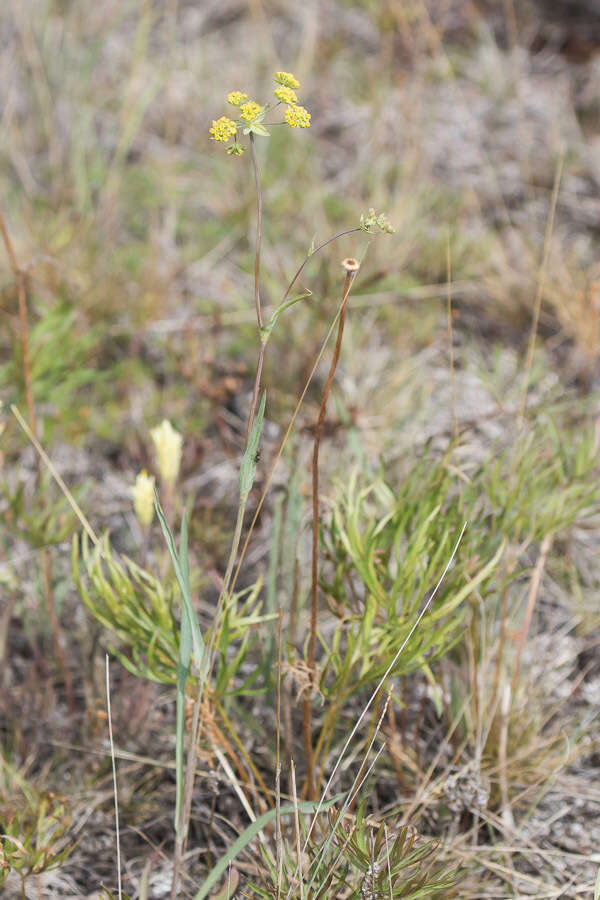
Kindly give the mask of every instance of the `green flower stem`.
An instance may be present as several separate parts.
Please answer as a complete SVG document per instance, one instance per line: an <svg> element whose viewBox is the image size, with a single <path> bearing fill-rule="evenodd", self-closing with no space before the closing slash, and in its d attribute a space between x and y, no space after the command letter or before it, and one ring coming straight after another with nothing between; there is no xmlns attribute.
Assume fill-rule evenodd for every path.
<svg viewBox="0 0 600 900"><path fill-rule="evenodd" d="M233 570L241 538L244 517L247 501L247 497L241 496L239 504L230 553L217 608L217 616L218 616L223 603L228 594Z"/></svg>
<svg viewBox="0 0 600 900"><path fill-rule="evenodd" d="M260 273L260 263L262 239L262 192L259 168L255 150L255 142L254 133L249 133L252 163L254 171L257 196L257 227L255 256L254 279L254 295L256 312L259 331L262 331L263 325L260 295L259 281Z"/></svg>
<svg viewBox="0 0 600 900"><path fill-rule="evenodd" d="M357 226L334 235L323 242L307 254L305 258L297 270L287 287L281 301L282 305L286 301L294 285L310 259L326 246L344 236L364 230Z"/></svg>

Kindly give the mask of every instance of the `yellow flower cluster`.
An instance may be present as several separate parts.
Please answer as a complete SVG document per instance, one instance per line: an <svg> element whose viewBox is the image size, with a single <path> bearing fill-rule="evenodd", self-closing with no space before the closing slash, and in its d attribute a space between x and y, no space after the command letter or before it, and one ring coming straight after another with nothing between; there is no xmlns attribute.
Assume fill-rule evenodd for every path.
<svg viewBox="0 0 600 900"><path fill-rule="evenodd" d="M261 110L261 108L259 104L253 101L250 101L243 104L240 108L240 116L247 121L251 122L257 117Z"/></svg>
<svg viewBox="0 0 600 900"><path fill-rule="evenodd" d="M292 128L298 127L302 128L306 128L310 126L311 115L306 108L298 104L298 98L295 90L300 84L292 73L284 72L275 72L274 79L280 86L273 91L275 96L279 101L288 105L285 115L285 121Z"/></svg>
<svg viewBox="0 0 600 900"><path fill-rule="evenodd" d="M298 99L296 93L292 88L286 87L279 87L274 90L274 95L279 101L289 105L294 105L298 103Z"/></svg>
<svg viewBox="0 0 600 900"><path fill-rule="evenodd" d="M276 72L274 76L274 80L281 85L285 87L292 88L298 88L300 85L300 83L295 77L292 73L286 72Z"/></svg>
<svg viewBox="0 0 600 900"><path fill-rule="evenodd" d="M228 102L232 105L238 107L247 99L248 95L245 93L239 91L235 91L229 93L227 97Z"/></svg>
<svg viewBox="0 0 600 900"><path fill-rule="evenodd" d="M229 104L239 109L239 118L235 121L225 116L213 121L209 133L213 140L226 143L233 137L233 141L227 148L227 154L240 157L246 149L238 140L238 129L245 135L251 134L251 140L256 135L268 137L269 133L264 122L265 115L270 107L269 103L263 106L253 100L248 100L248 94L241 91L232 91L226 96ZM306 128L310 126L311 115L305 107L299 105L296 90L301 84L291 72L275 72L274 80L278 86L274 90L275 99L287 106L285 121L291 128Z"/></svg>
<svg viewBox="0 0 600 900"><path fill-rule="evenodd" d="M147 527L151 524L154 513L154 490L155 480L153 476L149 476L144 469L137 475L135 484L132 490L133 505L135 513L141 525Z"/></svg>
<svg viewBox="0 0 600 900"><path fill-rule="evenodd" d="M237 127L234 121L224 116L217 120L213 120L212 126L209 130L212 139L216 141L224 142L237 133Z"/></svg>
<svg viewBox="0 0 600 900"><path fill-rule="evenodd" d="M285 115L285 120L291 128L299 127L302 128L306 128L310 126L311 115L306 109L305 107L298 105L288 106Z"/></svg>

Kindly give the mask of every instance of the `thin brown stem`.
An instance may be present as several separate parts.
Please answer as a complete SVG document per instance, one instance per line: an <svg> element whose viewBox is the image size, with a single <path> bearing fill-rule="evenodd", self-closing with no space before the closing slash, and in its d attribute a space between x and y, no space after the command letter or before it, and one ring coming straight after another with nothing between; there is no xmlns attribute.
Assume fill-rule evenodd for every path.
<svg viewBox="0 0 600 900"><path fill-rule="evenodd" d="M187 760L184 793L184 798L176 843L171 897L175 899L188 832L197 755L197 745L201 723L201 711L204 692L202 684L194 703L190 741ZM257 197L257 226L254 280L254 296L258 328L261 340L252 398L248 418L246 437L247 444L256 415L266 346L266 341L263 337L263 323L259 289L261 248L262 242L262 193L259 170L254 145L254 136L250 133L251 155L254 169ZM207 650L209 662L207 680L211 676L215 655L215 648L220 630L219 624L223 607L230 593L230 583L240 543L247 500L247 496L240 496L230 553L215 613L216 630L213 634Z"/></svg>
<svg viewBox="0 0 600 900"><path fill-rule="evenodd" d="M231 590L232 592L235 588L254 528L256 524L264 504L277 467L294 426L311 383L339 317L340 307L337 311L328 329L320 349L316 357L310 372L305 382L295 407L277 451L269 472L266 478L264 487L252 520L248 529L232 581Z"/></svg>
<svg viewBox="0 0 600 900"><path fill-rule="evenodd" d="M255 417L258 406L261 381L265 355L267 344L266 340L261 339L259 354L258 358L252 397L248 419L246 433L246 444L248 443L254 422Z"/></svg>
<svg viewBox="0 0 600 900"><path fill-rule="evenodd" d="M297 270L287 287L281 301L283 303L286 301L292 288L307 264L316 254L326 246L342 237L363 230L358 226L339 233L322 242L307 255Z"/></svg>
<svg viewBox="0 0 600 900"><path fill-rule="evenodd" d="M309 640L307 651L307 665L310 672L311 685L303 700L303 731L306 761L306 787L308 796L311 800L316 798L316 790L314 780L314 760L312 742L311 697L315 679L315 657L318 607L318 550L319 528L319 450L323 427L327 409L327 404L340 355L347 307L347 300L351 285L360 264L357 263L350 268L346 267L346 273L338 323L337 338L327 380L325 386L315 430L312 464L312 549L311 590L311 610Z"/></svg>
<svg viewBox="0 0 600 900"><path fill-rule="evenodd" d="M554 534L550 533L544 537L540 549L540 553L533 572L529 588L528 599L524 622L521 630L518 635L517 643L516 660L511 687L511 693L515 695L519 679L521 658L531 623L540 585L549 551L551 547Z"/></svg>

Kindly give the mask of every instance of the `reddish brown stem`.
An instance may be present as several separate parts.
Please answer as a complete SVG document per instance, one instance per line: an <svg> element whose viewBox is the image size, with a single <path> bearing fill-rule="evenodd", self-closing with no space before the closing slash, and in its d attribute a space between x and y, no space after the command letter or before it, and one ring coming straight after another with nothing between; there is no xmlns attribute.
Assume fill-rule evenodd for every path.
<svg viewBox="0 0 600 900"><path fill-rule="evenodd" d="M333 356L324 390L314 436L312 467L312 558L311 581L311 613L309 639L307 651L307 664L310 674L310 689L306 694L303 701L303 731L306 760L306 792L310 800L316 799L316 791L314 773L314 759L312 741L311 702L315 679L315 658L318 604L318 550L319 528L319 449L329 396L339 359L341 349L348 298L350 287L359 265L355 260L345 260L343 264L346 269L346 275L339 315L337 337Z"/></svg>
<svg viewBox="0 0 600 900"><path fill-rule="evenodd" d="M265 340L261 340L259 354L258 358L252 397L249 414L246 433L246 445L248 444L258 406L260 387L265 354L267 344Z"/></svg>
<svg viewBox="0 0 600 900"><path fill-rule="evenodd" d="M553 533L545 535L540 548L540 553L533 572L530 584L525 619L521 630L518 635L517 644L516 661L512 681L511 689L513 697L517 689L520 671L521 658L531 623L536 602L547 558L553 539Z"/></svg>

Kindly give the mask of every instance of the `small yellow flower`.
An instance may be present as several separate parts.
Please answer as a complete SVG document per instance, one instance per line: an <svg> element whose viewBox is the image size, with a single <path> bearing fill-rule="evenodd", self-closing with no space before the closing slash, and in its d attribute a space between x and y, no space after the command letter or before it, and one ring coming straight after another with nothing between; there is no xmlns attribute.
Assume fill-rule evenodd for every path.
<svg viewBox="0 0 600 900"><path fill-rule="evenodd" d="M286 72L276 72L274 76L274 80L281 85L285 87L292 88L298 88L300 85L300 83L295 77L292 73Z"/></svg>
<svg viewBox="0 0 600 900"><path fill-rule="evenodd" d="M238 143L232 143L227 149L227 154L235 156L241 156L246 151L246 147Z"/></svg>
<svg viewBox="0 0 600 900"><path fill-rule="evenodd" d="M135 513L141 525L147 527L151 524L154 514L154 490L155 480L153 476L149 476L144 469L137 475L135 484L132 490L133 504Z"/></svg>
<svg viewBox="0 0 600 900"><path fill-rule="evenodd" d="M227 99L230 104L234 106L238 107L247 99L248 95L245 93L239 91L235 91L228 94Z"/></svg>
<svg viewBox="0 0 600 900"><path fill-rule="evenodd" d="M179 473L182 451L182 435L175 430L166 418L160 425L151 430L150 434L156 450L158 470L163 481L168 485L173 485Z"/></svg>
<svg viewBox="0 0 600 900"><path fill-rule="evenodd" d="M236 123L227 117L222 117L218 120L213 120L212 126L209 130L212 140L225 142L231 137L236 134L237 128Z"/></svg>
<svg viewBox="0 0 600 900"><path fill-rule="evenodd" d="M302 106L298 105L288 106L285 115L285 119L288 125L293 128L298 127L305 128L310 126L311 114Z"/></svg>
<svg viewBox="0 0 600 900"><path fill-rule="evenodd" d="M253 101L248 102L243 104L240 108L240 113L241 117L251 123L257 116L260 112L261 108L259 104Z"/></svg>
<svg viewBox="0 0 600 900"><path fill-rule="evenodd" d="M289 105L294 105L298 103L298 99L296 93L292 88L286 87L280 87L276 89L275 88L274 93L275 97L281 102L285 103Z"/></svg>

